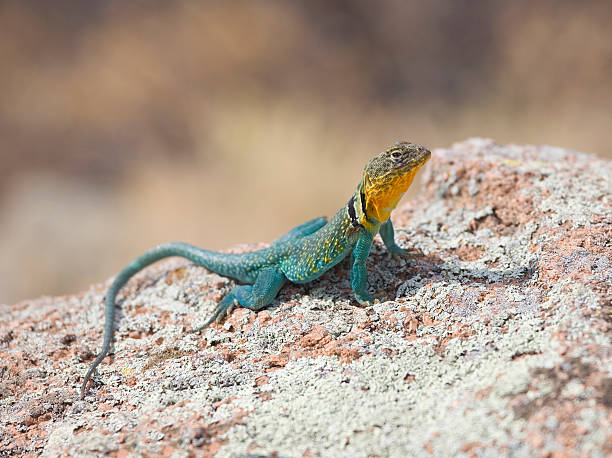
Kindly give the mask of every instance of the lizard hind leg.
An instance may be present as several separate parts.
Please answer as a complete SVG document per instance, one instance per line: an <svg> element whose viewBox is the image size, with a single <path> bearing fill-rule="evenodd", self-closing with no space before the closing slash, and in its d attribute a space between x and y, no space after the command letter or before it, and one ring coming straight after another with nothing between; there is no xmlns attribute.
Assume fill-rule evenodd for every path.
<svg viewBox="0 0 612 458"><path fill-rule="evenodd" d="M283 273L275 267L269 267L261 271L257 277L253 285L241 285L236 287L226 294L220 302L212 316L201 326L190 331L191 332L200 332L214 322L219 323L225 316L229 315L235 306L241 306L254 311L257 311L267 306L275 298L285 281L285 277Z"/></svg>

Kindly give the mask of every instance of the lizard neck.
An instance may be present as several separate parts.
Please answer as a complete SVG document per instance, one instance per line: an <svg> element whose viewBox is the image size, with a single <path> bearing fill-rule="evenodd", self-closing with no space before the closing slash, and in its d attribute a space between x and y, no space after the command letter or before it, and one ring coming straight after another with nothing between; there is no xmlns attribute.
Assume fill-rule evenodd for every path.
<svg viewBox="0 0 612 458"><path fill-rule="evenodd" d="M349 217L349 220L353 227L357 228L362 227L373 233L377 231L378 228L383 221L377 220L374 216L367 213L367 197L360 183L356 191L350 199L347 205L347 213Z"/></svg>

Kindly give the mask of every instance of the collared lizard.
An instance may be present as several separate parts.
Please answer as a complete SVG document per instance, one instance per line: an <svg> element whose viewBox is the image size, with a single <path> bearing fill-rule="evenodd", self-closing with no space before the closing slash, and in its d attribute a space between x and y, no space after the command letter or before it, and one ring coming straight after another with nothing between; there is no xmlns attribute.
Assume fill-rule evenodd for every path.
<svg viewBox="0 0 612 458"><path fill-rule="evenodd" d="M114 334L115 299L118 292L133 275L153 263L167 257L180 256L221 275L232 278L243 284L237 286L223 297L212 316L200 327L193 331L200 331L230 313L233 306L241 306L256 311L266 307L275 297L285 282L304 283L312 281L337 264L352 252L350 283L356 299L361 304L373 303L373 297L367 290L367 276L366 263L375 235L379 233L390 254L394 256L411 256L410 252L401 249L394 241L394 230L389 215L412 182L418 170L427 162L431 154L425 147L406 142L398 142L369 161L355 192L344 206L328 221L324 217L316 218L296 227L264 249L242 254L229 254L206 250L180 242L174 242L160 245L138 257L118 274L107 292L105 300L105 330L102 350L91 365L84 378L80 393L81 400L85 395L87 384L96 368L108 353Z"/></svg>

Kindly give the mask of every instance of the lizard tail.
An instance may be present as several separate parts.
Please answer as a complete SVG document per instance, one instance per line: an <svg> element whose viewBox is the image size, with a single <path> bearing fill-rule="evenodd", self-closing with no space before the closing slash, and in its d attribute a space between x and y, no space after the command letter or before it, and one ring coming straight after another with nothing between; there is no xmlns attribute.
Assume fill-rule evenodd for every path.
<svg viewBox="0 0 612 458"><path fill-rule="evenodd" d="M84 398L89 380L97 367L107 355L110 348L114 333L115 298L118 292L132 276L149 265L166 257L179 256L188 259L195 263L218 273L241 280L245 275L240 264L240 255L234 255L206 250L180 242L172 242L157 246L130 262L117 276L108 290L105 299L105 322L104 339L101 351L86 373L80 391L80 399ZM235 262L231 262L232 258L235 258Z"/></svg>

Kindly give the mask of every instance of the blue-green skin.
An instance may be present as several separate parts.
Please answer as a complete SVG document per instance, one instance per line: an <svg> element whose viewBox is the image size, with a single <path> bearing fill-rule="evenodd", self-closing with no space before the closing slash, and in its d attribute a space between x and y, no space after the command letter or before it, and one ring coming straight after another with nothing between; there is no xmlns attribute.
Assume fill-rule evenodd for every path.
<svg viewBox="0 0 612 458"><path fill-rule="evenodd" d="M214 272L246 284L237 286L223 297L212 316L200 327L192 331L200 331L229 313L235 304L256 311L267 306L275 297L285 282L306 283L315 279L340 262L352 251L352 260L350 283L356 299L361 305L373 302L373 297L367 290L367 276L366 261L375 235L379 233L390 254L396 256L413 256L394 242L394 230L390 219L379 221L368 215L362 204L363 181L348 204L342 207L329 221L324 217L316 218L298 226L272 243L268 248L244 254L229 254L206 250L181 242L173 242L157 246L135 259L119 273L107 292L105 300L105 332L102 350L85 375L81 390L81 400L84 396L90 377L109 351L114 332L115 296L132 276L149 265L164 258L175 256L183 257ZM354 215L363 225L356 223L349 209L352 204Z"/></svg>

